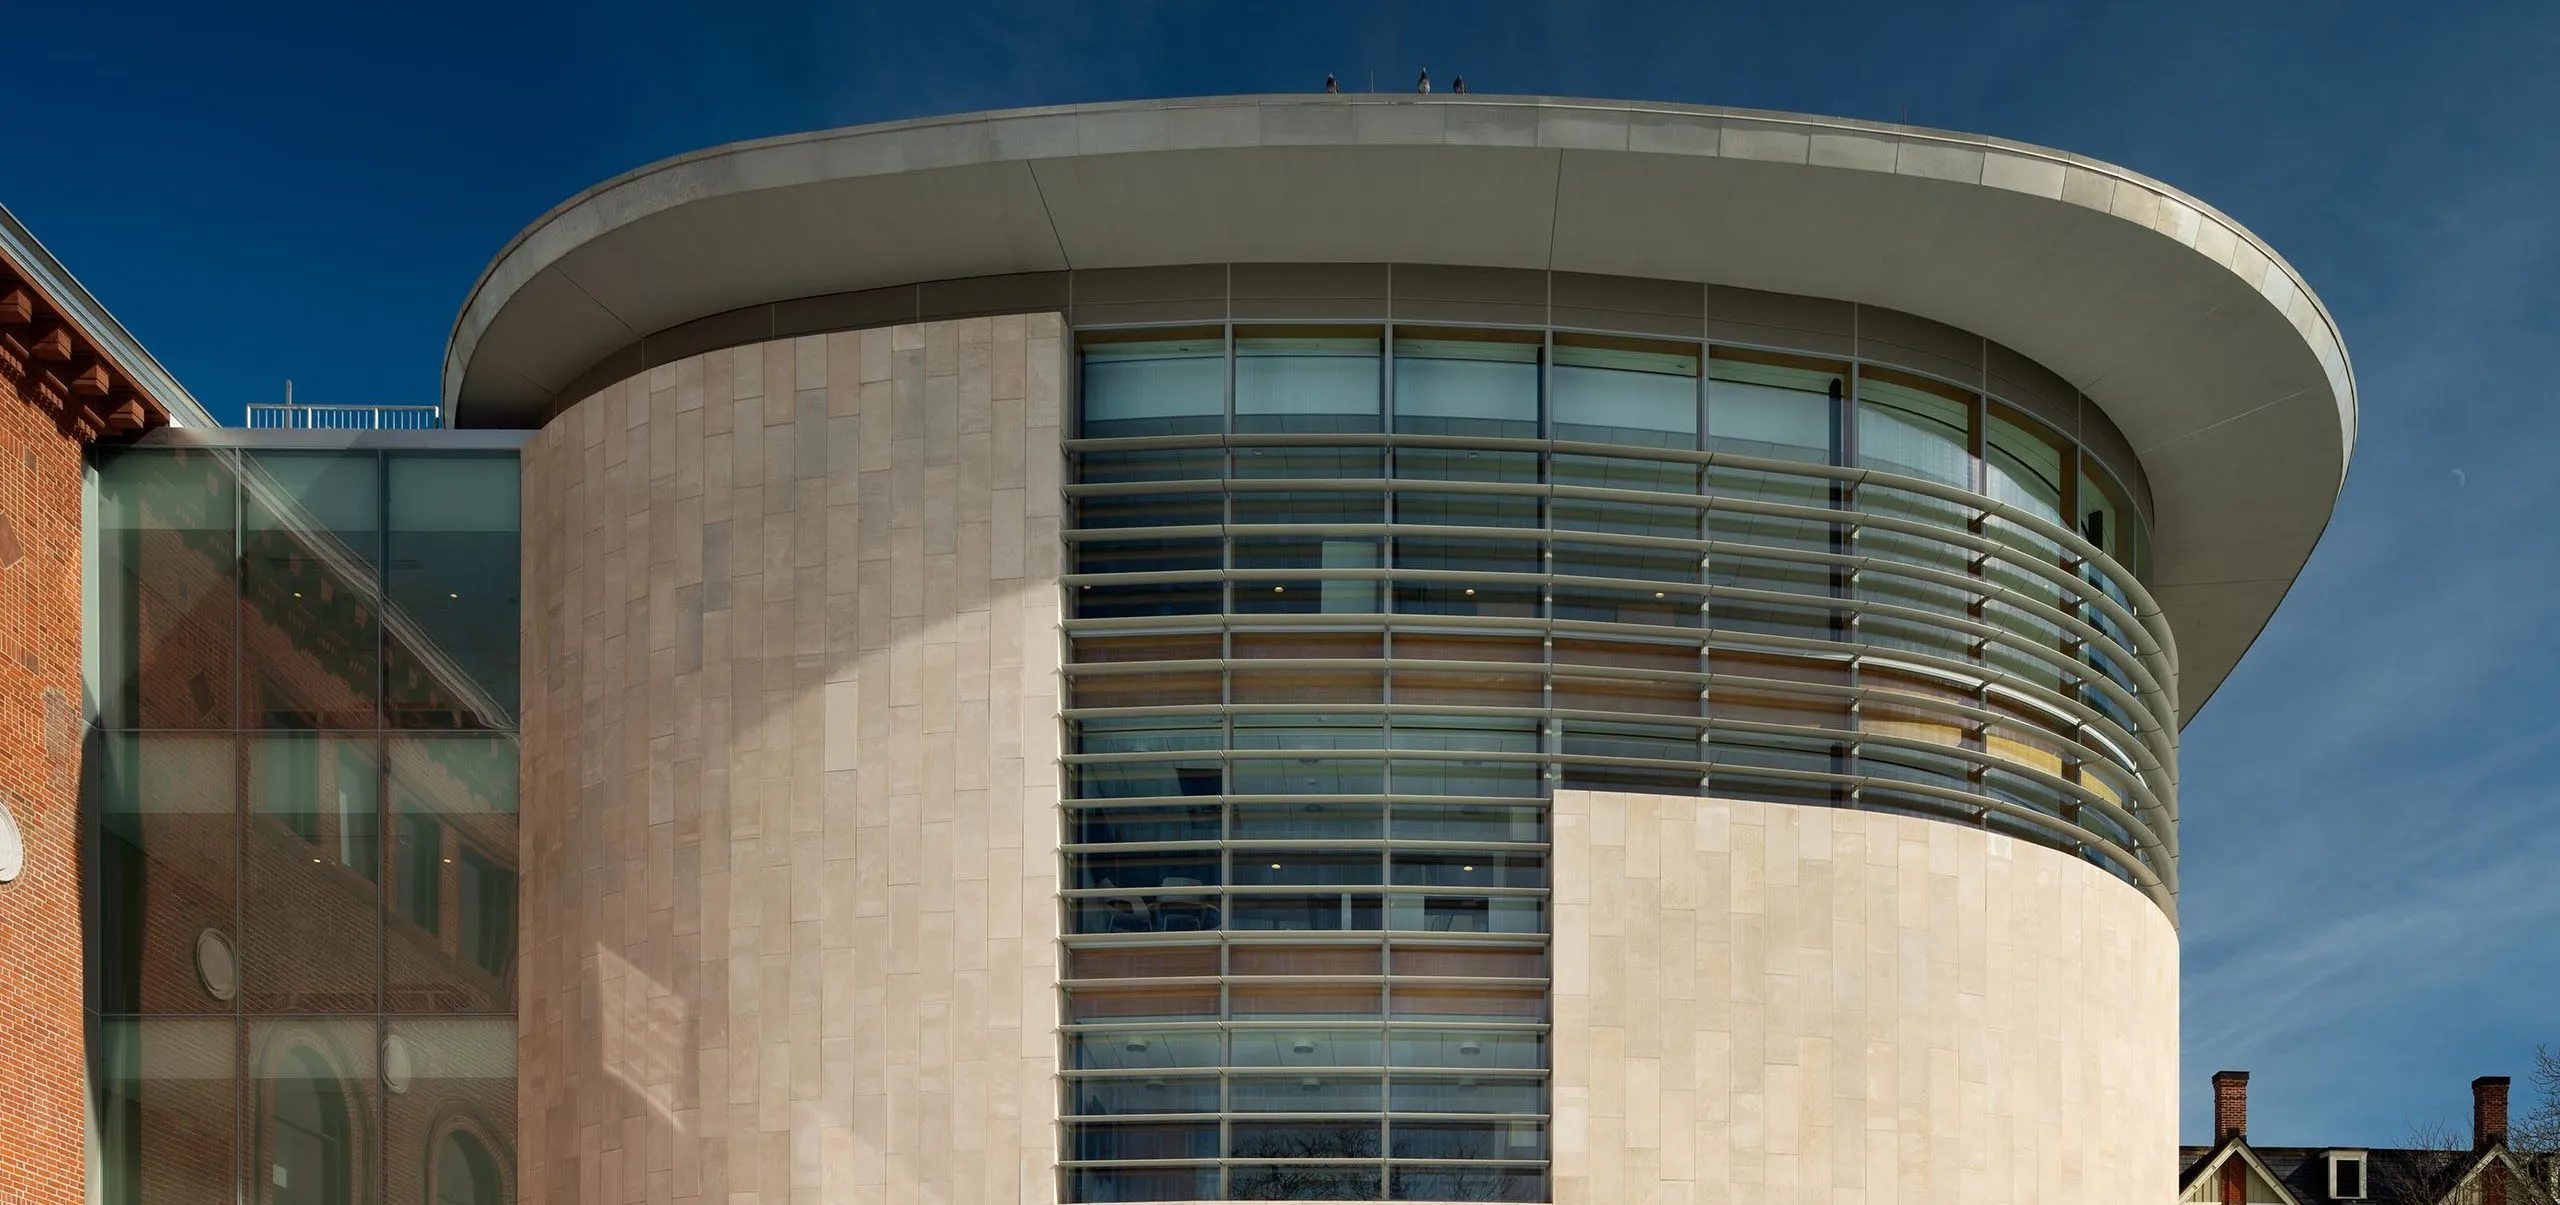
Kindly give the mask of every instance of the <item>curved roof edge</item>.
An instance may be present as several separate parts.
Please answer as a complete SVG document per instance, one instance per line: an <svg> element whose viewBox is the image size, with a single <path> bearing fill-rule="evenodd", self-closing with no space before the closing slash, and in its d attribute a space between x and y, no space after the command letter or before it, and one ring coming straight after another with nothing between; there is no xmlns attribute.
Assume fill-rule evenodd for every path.
<svg viewBox="0 0 2560 1205"><path fill-rule="evenodd" d="M682 155L617 176L562 203L514 238L477 280L448 339L442 402L450 425L529 425L585 373L657 334L756 304L974 277L1184 264L1403 262L1646 277L1833 298L1896 309L1979 333L2051 368L2097 402L2135 446L2162 508L2156 588L2180 635L2191 715L2264 625L2325 527L2357 438L2357 401L2350 359L2333 318L2293 267L2236 222L2178 189L2104 162L2008 140L1842 119L1686 105L1499 96L1287 95L1125 102L945 116L742 142Z"/></svg>

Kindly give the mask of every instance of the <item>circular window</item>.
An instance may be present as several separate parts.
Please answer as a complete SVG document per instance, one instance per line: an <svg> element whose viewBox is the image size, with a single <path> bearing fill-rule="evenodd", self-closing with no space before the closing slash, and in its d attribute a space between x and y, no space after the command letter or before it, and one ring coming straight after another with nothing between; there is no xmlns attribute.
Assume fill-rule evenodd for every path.
<svg viewBox="0 0 2560 1205"><path fill-rule="evenodd" d="M397 1033L383 1038L381 1057L381 1073L384 1084L393 1094L405 1094L411 1085L413 1077L413 1061L410 1048L406 1040Z"/></svg>
<svg viewBox="0 0 2560 1205"><path fill-rule="evenodd" d="M19 830L5 801L0 801L0 883L12 882L19 877L24 867L24 850Z"/></svg>
<svg viewBox="0 0 2560 1205"><path fill-rule="evenodd" d="M201 985L210 996L219 1001L229 1001L234 997L237 985L237 966L233 947L220 931L209 928L201 932L195 943L195 959Z"/></svg>

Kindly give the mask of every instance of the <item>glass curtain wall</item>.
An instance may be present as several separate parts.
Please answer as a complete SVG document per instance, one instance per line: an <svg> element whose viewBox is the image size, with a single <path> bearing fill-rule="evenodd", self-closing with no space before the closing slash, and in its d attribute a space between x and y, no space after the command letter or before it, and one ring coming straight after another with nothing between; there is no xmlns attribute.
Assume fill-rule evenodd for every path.
<svg viewBox="0 0 2560 1205"><path fill-rule="evenodd" d="M1906 811L2002 828L2139 878L2144 836L2129 822L2154 785L2136 732L2149 690L2130 636L2139 585L2079 551L2131 549L2138 523L2111 480L2086 501L2095 518L2066 525L2104 470L2040 426L2019 443L1997 402L1919 373L1754 349L1549 330L1245 325L1222 329L1084 331L1070 532L1064 1191L1071 1200L1310 1199L1545 1200L1548 1152L1548 798L1558 787L1701 794ZM2127 614L2095 628L2100 597Z"/></svg>
<svg viewBox="0 0 2560 1205"><path fill-rule="evenodd" d="M517 461L513 454L152 448L103 451L98 460L99 713L87 782L93 855L95 1074L105 1200L113 1205L220 1200L294 1205L511 1200L515 1097L513 1061L518 564Z"/></svg>

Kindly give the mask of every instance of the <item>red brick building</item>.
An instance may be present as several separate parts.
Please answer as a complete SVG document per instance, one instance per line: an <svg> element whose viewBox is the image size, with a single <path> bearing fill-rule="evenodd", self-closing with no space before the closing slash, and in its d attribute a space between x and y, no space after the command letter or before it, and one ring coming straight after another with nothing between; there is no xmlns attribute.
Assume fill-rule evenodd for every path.
<svg viewBox="0 0 2560 1205"><path fill-rule="evenodd" d="M0 802L16 835L16 858L0 834L0 995L0 1177L0 1199L27 1203L78 1202L84 1194L83 955L78 803L84 716L82 692L82 515L84 446L96 439L169 423L173 413L200 423L204 415L114 320L6 212L0 209Z"/></svg>

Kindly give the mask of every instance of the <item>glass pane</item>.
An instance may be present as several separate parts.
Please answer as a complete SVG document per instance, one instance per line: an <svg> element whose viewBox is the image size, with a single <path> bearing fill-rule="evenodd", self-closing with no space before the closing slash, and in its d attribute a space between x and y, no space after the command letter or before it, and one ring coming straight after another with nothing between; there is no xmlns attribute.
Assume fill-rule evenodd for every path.
<svg viewBox="0 0 2560 1205"><path fill-rule="evenodd" d="M287 728L375 728L380 607L377 570L380 554L378 457L369 453L264 453L243 463L240 641L243 683L241 726ZM516 614L510 605L503 616L511 631Z"/></svg>
<svg viewBox="0 0 2560 1205"><path fill-rule="evenodd" d="M380 945L378 807L379 779L372 736L350 737L311 733L266 733L247 738L246 788L249 805L242 841L245 877L242 904L242 1010L252 1012L371 1012L376 1008Z"/></svg>
<svg viewBox="0 0 2560 1205"><path fill-rule="evenodd" d="M1398 1067L1536 1069L1545 1067L1546 1037L1532 1031L1396 1029L1391 1036L1389 1046L1391 1065Z"/></svg>
<svg viewBox="0 0 2560 1205"><path fill-rule="evenodd" d="M1398 1112L1536 1114L1544 1110L1544 1083L1532 1078L1398 1076L1393 1088L1392 1108Z"/></svg>
<svg viewBox="0 0 2560 1205"><path fill-rule="evenodd" d="M1077 1160L1157 1160L1217 1157L1218 1127L1214 1121L1202 1122L1153 1122L1081 1123L1068 1126L1065 1158ZM1137 1199L1117 1195L1082 1198L1111 1201Z"/></svg>
<svg viewBox="0 0 2560 1205"><path fill-rule="evenodd" d="M1374 1074L1365 1076L1236 1076L1231 1083L1234 1112L1328 1113L1333 1112L1379 1112L1382 1096L1381 1081Z"/></svg>
<svg viewBox="0 0 2560 1205"><path fill-rule="evenodd" d="M422 455L394 453L387 458L387 582L389 597L381 646L386 726L401 729L495 729L512 725L517 693L517 620L520 574L516 455ZM680 658L701 658L701 634L677 622Z"/></svg>
<svg viewBox="0 0 2560 1205"><path fill-rule="evenodd" d="M1225 365L1222 335L1187 332L1179 337L1136 337L1089 341L1082 349L1081 416L1079 434L1087 439L1214 433L1222 428L1225 393Z"/></svg>
<svg viewBox="0 0 2560 1205"><path fill-rule="evenodd" d="M1471 804L1444 806L1399 805L1393 815L1393 833L1403 840L1538 842L1544 840L1544 811L1538 807Z"/></svg>
<svg viewBox="0 0 2560 1205"><path fill-rule="evenodd" d="M2065 452L2054 439L2033 428L1995 413L1991 417L1986 435L1986 490L1994 499L2014 505L2057 523L2061 522L2060 510Z"/></svg>
<svg viewBox="0 0 2560 1205"><path fill-rule="evenodd" d="M1514 438L1537 438L1540 343L1491 338L1399 337L1395 342L1395 396L1396 430L1402 433L1461 434Z"/></svg>
<svg viewBox="0 0 2560 1205"><path fill-rule="evenodd" d="M1546 1158L1545 1125L1535 1121L1512 1121L1464 1122L1399 1120L1394 1124L1393 1155L1399 1158L1430 1159L1513 1160ZM1444 1198L1454 1200L1505 1199L1465 1196ZM1447 1169L1461 1175L1480 1175L1486 1173Z"/></svg>
<svg viewBox="0 0 2560 1205"><path fill-rule="evenodd" d="M1444 448L1400 448L1395 453L1396 477L1409 480L1429 480L1534 483L1540 480L1540 455L1534 452Z"/></svg>
<svg viewBox="0 0 2560 1205"><path fill-rule="evenodd" d="M1970 442L1971 400L1917 379L1903 380L1877 369L1861 377L1858 418L1859 461L1863 465L1969 489L1973 475Z"/></svg>
<svg viewBox="0 0 2560 1205"><path fill-rule="evenodd" d="M1069 949L1065 977L1075 979L1153 978L1171 977L1214 976L1219 973L1218 949L1214 946L1161 947L1147 946L1127 948L1089 948Z"/></svg>
<svg viewBox="0 0 2560 1205"><path fill-rule="evenodd" d="M1242 981L1229 985L1229 1017L1238 1020L1290 1020L1306 1018L1376 1018L1382 1011L1380 988L1375 984L1311 985Z"/></svg>
<svg viewBox="0 0 2560 1205"><path fill-rule="evenodd" d="M1089 988L1082 987L1066 989L1068 1021L1074 1022L1133 1021L1215 1018L1219 1010L1218 989L1213 986L1190 986Z"/></svg>
<svg viewBox="0 0 2560 1205"><path fill-rule="evenodd" d="M1067 1086L1071 1114L1078 1116L1100 1116L1130 1114L1214 1113L1219 1109L1219 1081L1215 1076L1174 1078L1166 1077L1093 1079L1070 1082Z"/></svg>
<svg viewBox="0 0 2560 1205"><path fill-rule="evenodd" d="M390 1020L381 1055L387 1114L382 1154L388 1202L425 1201L433 1205L503 1205L507 1200L503 1170L514 1166L513 1134L516 1094L514 1022L505 1018L459 1019L411 1017ZM683 1082L693 1053L683 1045L686 1033L666 1001L636 998L645 979L622 977L626 998L603 1009L624 1057L612 1074L644 1103L666 1114L678 1106L670 1084Z"/></svg>
<svg viewBox="0 0 2560 1205"><path fill-rule="evenodd" d="M1234 917L1231 927L1243 931L1354 931L1379 929L1382 921L1381 897L1373 893L1238 894L1229 898Z"/></svg>
<svg viewBox="0 0 2560 1205"><path fill-rule="evenodd" d="M1381 449L1370 447L1337 448L1244 447L1235 450L1235 476L1239 478L1376 479L1383 476L1384 453Z"/></svg>
<svg viewBox="0 0 2560 1205"><path fill-rule="evenodd" d="M1686 448L1698 446L1698 358L1696 348L1613 340L1579 339L1569 342L1559 337L1553 374L1556 439Z"/></svg>
<svg viewBox="0 0 2560 1205"><path fill-rule="evenodd" d="M1426 1165L1394 1167L1390 1176L1393 1200L1437 1201L1542 1202L1549 1200L1544 1169L1509 1167L1474 1169Z"/></svg>
<svg viewBox="0 0 2560 1205"><path fill-rule="evenodd" d="M1488 985L1455 986L1399 984L1391 990L1391 1012L1398 1019L1491 1022L1544 1020L1546 1014L1545 990L1541 987L1511 987Z"/></svg>
<svg viewBox="0 0 2560 1205"><path fill-rule="evenodd" d="M99 520L101 724L108 727L217 728L230 726L234 712L236 480L225 454L201 450L129 450L101 455Z"/></svg>
<svg viewBox="0 0 2560 1205"><path fill-rule="evenodd" d="M1373 432L1380 429L1379 337L1373 333L1314 330L1248 330L1239 332L1236 347L1236 424L1238 432L1259 433Z"/></svg>
<svg viewBox="0 0 2560 1205"><path fill-rule="evenodd" d="M1375 1028L1326 1028L1293 1026L1284 1028L1238 1028L1231 1037L1233 1065L1241 1067L1371 1067L1380 1066L1381 1032Z"/></svg>
<svg viewBox="0 0 2560 1205"><path fill-rule="evenodd" d="M416 1012L502 1012L512 1009L517 833L517 748L512 738L458 734L388 738L386 748L394 837L386 919L387 1009Z"/></svg>
<svg viewBox="0 0 2560 1205"><path fill-rule="evenodd" d="M229 735L138 734L102 734L92 782L98 865L96 908L98 931L93 967L100 1011L111 1014L229 1012L238 986L233 744Z"/></svg>
<svg viewBox="0 0 2560 1205"><path fill-rule="evenodd" d="M1080 1070L1141 1070L1145 1069L1215 1067L1221 1063L1221 1035L1215 1027L1144 1032L1118 1031L1069 1035L1069 1064Z"/></svg>
<svg viewBox="0 0 2560 1205"><path fill-rule="evenodd" d="M1382 855L1377 850L1324 850L1246 849L1235 853L1235 875L1238 886L1295 885L1378 885L1384 872Z"/></svg>
<svg viewBox="0 0 2560 1205"><path fill-rule="evenodd" d="M1746 359L1720 350L1711 360L1708 411L1710 449L1775 459L1831 463L1836 442L1837 410L1846 383L1843 369L1779 357Z"/></svg>
<svg viewBox="0 0 2560 1205"><path fill-rule="evenodd" d="M1344 1200L1359 1201L1379 1199L1381 1172L1375 1167L1237 1165L1229 1169L1229 1198L1245 1200Z"/></svg>
<svg viewBox="0 0 2560 1205"><path fill-rule="evenodd" d="M1240 1158L1334 1159L1376 1158L1380 1151L1381 1126L1376 1120L1347 1122L1236 1122L1230 1129L1229 1155Z"/></svg>
<svg viewBox="0 0 2560 1205"><path fill-rule="evenodd" d="M1293 944L1275 945L1237 944L1230 950L1230 973L1237 976L1377 975L1382 969L1382 949L1374 943L1338 946L1314 946Z"/></svg>
<svg viewBox="0 0 2560 1205"><path fill-rule="evenodd" d="M374 1200L372 1177L377 1075L375 1021L276 1021L250 1024L247 1036L253 1157L246 1176L249 1198L275 1205L357 1205Z"/></svg>
<svg viewBox="0 0 2560 1205"><path fill-rule="evenodd" d="M237 1099L237 1033L233 1020L109 1020L99 1024L93 1053L100 1169L105 1201L113 1203L232 1201Z"/></svg>
<svg viewBox="0 0 2560 1205"><path fill-rule="evenodd" d="M1292 839L1336 838L1346 839L1375 838L1381 835L1383 809L1379 805L1308 802L1279 804L1239 804L1235 809L1234 836L1240 839L1269 838Z"/></svg>
<svg viewBox="0 0 2560 1205"><path fill-rule="evenodd" d="M1224 453L1217 449L1179 449L1076 453L1075 458L1079 480L1085 482L1107 482L1213 480L1224 476Z"/></svg>
<svg viewBox="0 0 2560 1205"><path fill-rule="evenodd" d="M1071 1200L1079 1202L1121 1202L1192 1201L1218 1198L1219 1169L1215 1166L1187 1167L1078 1168L1069 1173L1067 1190ZM1214 1125L1206 1131L1214 1149L1215 1133Z"/></svg>

